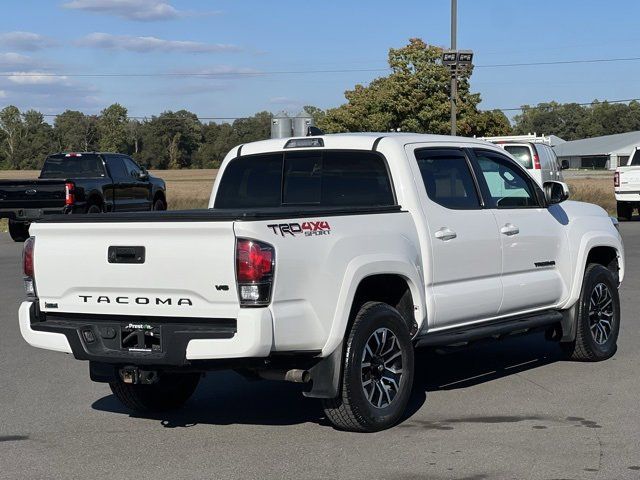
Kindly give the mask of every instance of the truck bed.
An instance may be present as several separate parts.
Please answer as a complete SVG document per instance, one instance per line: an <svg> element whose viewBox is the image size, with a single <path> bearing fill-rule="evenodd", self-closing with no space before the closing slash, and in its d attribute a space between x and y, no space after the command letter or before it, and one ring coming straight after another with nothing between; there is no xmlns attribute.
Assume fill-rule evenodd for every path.
<svg viewBox="0 0 640 480"><path fill-rule="evenodd" d="M312 216L333 216L367 214L391 213L401 211L401 205L393 206L341 207L330 208L326 207L300 207L255 209L250 211L233 209L203 209L141 212L128 212L101 214L89 214L80 216L60 215L50 215L38 221L40 223L119 223L144 222L148 223L163 222L205 222L244 221L294 218Z"/></svg>

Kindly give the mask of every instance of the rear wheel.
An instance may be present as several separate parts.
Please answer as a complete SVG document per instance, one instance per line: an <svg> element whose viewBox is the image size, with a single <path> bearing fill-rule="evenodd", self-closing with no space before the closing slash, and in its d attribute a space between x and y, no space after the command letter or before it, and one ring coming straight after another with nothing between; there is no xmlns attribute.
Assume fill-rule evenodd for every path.
<svg viewBox="0 0 640 480"><path fill-rule="evenodd" d="M90 205L88 208L86 213L89 214L102 213L102 209L100 206L96 205Z"/></svg>
<svg viewBox="0 0 640 480"><path fill-rule="evenodd" d="M632 205L626 202L617 202L617 215L618 219L624 221L632 219L633 209Z"/></svg>
<svg viewBox="0 0 640 480"><path fill-rule="evenodd" d="M164 411L179 408L189 399L196 389L201 375L193 372L185 374L164 374L160 376L158 382L150 385L140 384L128 384L121 381L113 382L109 384L114 395L128 408L139 413Z"/></svg>
<svg viewBox="0 0 640 480"><path fill-rule="evenodd" d="M17 221L10 218L8 222L9 231L11 238L16 242L24 242L29 236L29 223Z"/></svg>
<svg viewBox="0 0 640 480"><path fill-rule="evenodd" d="M351 328L347 341L344 361L340 397L323 401L324 410L328 419L339 429L358 432L369 432L383 430L396 424L404 413L412 388L414 369L414 350L406 323L398 311L389 305L376 302L368 302L359 311Z"/></svg>
<svg viewBox="0 0 640 480"><path fill-rule="evenodd" d="M599 361L607 359L614 355L617 349L617 341L620 325L620 305L616 277L608 268L598 264L589 264L585 272L577 314L576 337L574 341L562 345L565 351L571 359L582 361Z"/></svg>

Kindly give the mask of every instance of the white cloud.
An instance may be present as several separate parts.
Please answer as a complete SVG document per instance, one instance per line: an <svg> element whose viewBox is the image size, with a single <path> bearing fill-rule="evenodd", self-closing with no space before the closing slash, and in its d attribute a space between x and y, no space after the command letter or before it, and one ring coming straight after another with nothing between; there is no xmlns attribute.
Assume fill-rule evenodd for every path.
<svg viewBox="0 0 640 480"><path fill-rule="evenodd" d="M208 44L199 42L187 41L167 40L149 36L145 37L141 37L126 35L114 35L96 32L88 35L79 41L78 45L105 49L131 51L141 53L155 51L160 51L164 52L168 51L188 53L207 53L236 52L241 50L238 46L223 44Z"/></svg>
<svg viewBox="0 0 640 480"><path fill-rule="evenodd" d="M34 51L54 46L55 42L48 37L36 33L20 31L15 31L13 32L0 33L0 46L2 46L18 50Z"/></svg>
<svg viewBox="0 0 640 480"><path fill-rule="evenodd" d="M95 108L99 103L97 97L98 91L95 86L76 82L64 76L52 76L40 71L26 71L22 72L14 72L7 76L0 77L0 90L5 98L10 98L11 102L23 110L34 108L44 111L51 109L55 111L62 111L68 108Z"/></svg>
<svg viewBox="0 0 640 480"><path fill-rule="evenodd" d="M0 70L13 70L32 66L34 62L30 57L16 53L10 52L8 53L0 53Z"/></svg>
<svg viewBox="0 0 640 480"><path fill-rule="evenodd" d="M73 0L67 2L62 5L64 8L73 9L118 16L126 19L138 21L148 21L169 20L193 14L190 12L179 10L168 2L160 0Z"/></svg>
<svg viewBox="0 0 640 480"><path fill-rule="evenodd" d="M24 85L68 85L68 77L64 76L55 76L47 74L43 72L12 72L12 75L7 76L7 80L15 84Z"/></svg>

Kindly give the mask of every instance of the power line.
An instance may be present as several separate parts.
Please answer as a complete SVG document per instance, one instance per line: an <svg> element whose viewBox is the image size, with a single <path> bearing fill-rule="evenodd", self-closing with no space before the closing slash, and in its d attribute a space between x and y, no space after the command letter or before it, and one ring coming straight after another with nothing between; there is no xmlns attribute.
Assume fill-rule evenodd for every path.
<svg viewBox="0 0 640 480"><path fill-rule="evenodd" d="M128 116L127 119L148 121L153 118L155 121L164 120L186 120L190 118L168 115L150 115L146 116ZM255 118L255 116L239 116L219 117L197 116L195 118L200 121L223 121L242 120ZM600 103L619 104L617 103L628 103L634 101L640 101L640 98L633 98L629 99L607 100L597 101ZM510 111L522 111L524 107L511 107L509 108L490 108L484 111L492 111L497 110L505 112ZM583 106L591 106L595 101L577 103L575 102L568 102L559 105L569 104ZM55 118L63 114L41 114L45 117ZM528 108L533 109L542 108L539 103L538 105L530 106ZM86 114L84 115L91 116L96 114Z"/></svg>
<svg viewBox="0 0 640 480"><path fill-rule="evenodd" d="M634 98L630 99L612 100L607 100L597 101L600 103L614 103L612 104L621 103L628 103L634 101L640 101L640 98ZM489 110L512 111L519 111L523 110L523 107L513 107L511 108L495 108ZM595 102L593 101L589 102L578 103L572 102L567 102L561 105L572 104L582 106L587 106L591 105ZM531 109L542 108L539 103L537 106L530 106Z"/></svg>
<svg viewBox="0 0 640 480"><path fill-rule="evenodd" d="M147 73L54 73L42 72L36 73L26 72L0 73L0 77L46 77L91 78L138 77L142 78L151 77L179 78L184 77L212 78L219 77L232 77L236 76L251 77L277 75L316 74L359 73L374 73L391 71L389 67L383 68L339 69L304 70L259 71L221 72L169 72ZM576 60L548 61L519 63L484 64L476 65L473 68L503 68L537 66L564 65L620 62L639 61L640 57L621 57L617 58L607 58Z"/></svg>
<svg viewBox="0 0 640 480"><path fill-rule="evenodd" d="M509 67L532 66L564 65L569 64L578 64L599 63L610 62L633 61L640 60L640 57L627 57L625 58L592 59L584 60L577 60L555 61L536 62L520 63L491 64L474 66L477 68L494 68Z"/></svg>

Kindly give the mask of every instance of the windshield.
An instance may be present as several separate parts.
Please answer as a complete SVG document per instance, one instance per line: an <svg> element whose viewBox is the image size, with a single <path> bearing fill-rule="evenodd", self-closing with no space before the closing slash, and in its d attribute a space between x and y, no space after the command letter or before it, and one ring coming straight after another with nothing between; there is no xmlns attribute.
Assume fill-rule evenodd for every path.
<svg viewBox="0 0 640 480"><path fill-rule="evenodd" d="M78 178L92 178L105 177L105 171L101 160L97 154L86 154L81 156L67 157L63 154L59 155L54 155L50 156L46 159L40 175L40 179L55 179Z"/></svg>
<svg viewBox="0 0 640 480"><path fill-rule="evenodd" d="M504 149L512 155L524 168L528 169L532 169L532 163L531 150L529 146L525 145L505 145Z"/></svg>

